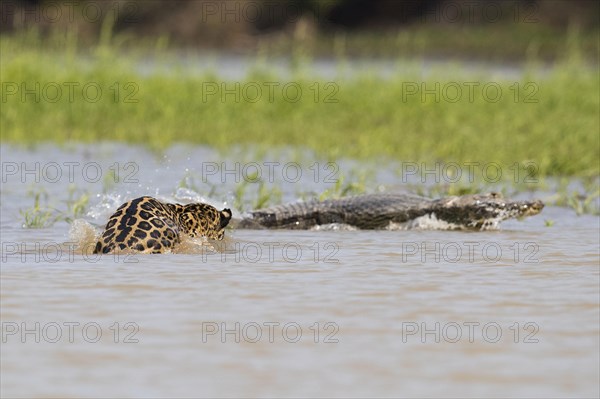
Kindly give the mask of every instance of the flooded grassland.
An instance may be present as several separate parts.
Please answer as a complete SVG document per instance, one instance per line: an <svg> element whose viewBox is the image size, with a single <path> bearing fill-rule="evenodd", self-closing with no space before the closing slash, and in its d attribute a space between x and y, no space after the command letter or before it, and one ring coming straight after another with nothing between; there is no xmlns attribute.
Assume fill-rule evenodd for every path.
<svg viewBox="0 0 600 399"><path fill-rule="evenodd" d="M41 146L32 151L3 144L2 223L1 303L2 325L2 396L277 396L475 396L598 397L599 325L598 215L586 213L578 216L573 208L548 205L539 216L504 222L496 231L358 231L226 230L226 250L212 250L191 241L187 251L156 256L127 254L97 256L78 249L78 245L92 243L111 213L124 201L145 194L176 202L207 201L218 207L231 207L236 217L258 205L362 191L401 190L421 178L395 169L377 170L361 181L359 171L369 169L368 163L340 162L334 174L330 163L266 155L263 160L237 164L238 154L226 155L203 147L175 146L162 157L141 148L110 144L64 148ZM517 193L517 197L551 199L555 193L541 191ZM26 214L41 225L24 228ZM263 183L245 181L260 172ZM348 183L363 181L362 189Z"/></svg>
<svg viewBox="0 0 600 399"><path fill-rule="evenodd" d="M598 70L584 63L577 40L566 38L564 58L548 68L532 59L520 68L403 59L362 64L348 59L312 61L300 56L282 64L269 59L217 59L212 67L202 64L208 57L186 57L157 50L147 57L119 48L107 29L99 45L82 49L71 32L46 43L34 35L2 37L0 128L2 132L0 307L2 328L1 397L196 396L477 397L599 397L599 219ZM93 255L91 249L110 215L124 202L146 194L177 203L207 202L219 208L231 208L236 219L253 209L286 202L380 192L410 192L433 197L492 191L521 200L541 199L547 204L541 214L522 220L509 220L490 231L410 230L401 231L321 230L246 230L227 228L224 246L188 239L176 252L157 256L133 254Z"/></svg>

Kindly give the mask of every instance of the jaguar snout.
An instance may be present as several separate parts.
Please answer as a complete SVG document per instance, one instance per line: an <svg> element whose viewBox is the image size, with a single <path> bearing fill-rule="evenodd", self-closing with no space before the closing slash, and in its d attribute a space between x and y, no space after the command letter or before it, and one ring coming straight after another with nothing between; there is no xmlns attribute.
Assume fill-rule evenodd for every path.
<svg viewBox="0 0 600 399"><path fill-rule="evenodd" d="M220 228L222 229L226 227L229 223L232 217L232 213L230 209L226 208L220 212Z"/></svg>

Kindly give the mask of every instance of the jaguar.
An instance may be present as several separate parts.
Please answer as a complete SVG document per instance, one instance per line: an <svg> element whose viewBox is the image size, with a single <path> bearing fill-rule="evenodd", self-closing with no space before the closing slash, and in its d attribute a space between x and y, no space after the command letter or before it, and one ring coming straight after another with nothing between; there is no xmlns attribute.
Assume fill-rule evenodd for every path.
<svg viewBox="0 0 600 399"><path fill-rule="evenodd" d="M173 249L181 240L181 235L185 234L191 237L203 237L215 240L222 240L224 236L224 230L231 220L232 214L230 210L226 208L220 211L213 206L203 203L194 203L185 205L162 202L150 196L145 196L128 201L120 206L109 219L103 232L94 249L94 254L103 254L110 253L116 250L144 253L163 253Z"/></svg>

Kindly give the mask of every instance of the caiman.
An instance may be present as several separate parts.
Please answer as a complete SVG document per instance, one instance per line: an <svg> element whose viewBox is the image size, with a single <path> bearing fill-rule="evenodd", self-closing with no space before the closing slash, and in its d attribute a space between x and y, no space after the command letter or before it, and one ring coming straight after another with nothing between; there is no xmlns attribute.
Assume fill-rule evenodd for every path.
<svg viewBox="0 0 600 399"><path fill-rule="evenodd" d="M483 230L495 228L501 221L512 218L522 218L540 213L544 206L541 200L525 201L515 201L503 198L501 194L495 193L444 197L436 200L410 194L396 194L386 193L360 195L320 201L316 200L279 205L252 211L241 220L232 220L232 225L238 228L259 229L311 229L333 224L344 225L359 229L397 229L419 227L425 220L436 221L437 228Z"/></svg>

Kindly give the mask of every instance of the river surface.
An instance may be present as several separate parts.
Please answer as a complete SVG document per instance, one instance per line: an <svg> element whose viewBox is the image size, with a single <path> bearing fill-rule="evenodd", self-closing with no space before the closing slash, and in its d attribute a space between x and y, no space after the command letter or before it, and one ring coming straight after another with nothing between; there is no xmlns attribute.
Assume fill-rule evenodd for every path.
<svg viewBox="0 0 600 399"><path fill-rule="evenodd" d="M184 202L205 200L219 207L231 207L236 217L253 206L259 185L249 183L236 208L236 187L259 171L268 188L278 187L277 201L293 201L330 190L343 172L349 177L356 166L351 162L332 165L286 154L264 156L260 161L242 154L224 155L207 148L176 146L159 155L138 148L118 145L41 146L28 150L2 144L1 236L1 397L199 397L277 396L390 397L599 397L600 329L599 217L590 215L577 216L572 209L547 206L539 216L501 223L499 230L478 232L426 230L390 231L283 231L227 230L226 250L205 247L177 254L95 256L77 247L91 242L118 205L139 195L154 195L166 200ZM42 229L23 228L25 210L33 206L36 192L42 205L66 212L68 203L89 194L89 202L73 224L62 220ZM394 171L379 170L366 187L370 190L401 190L406 181ZM521 197L549 196L541 191Z"/></svg>

